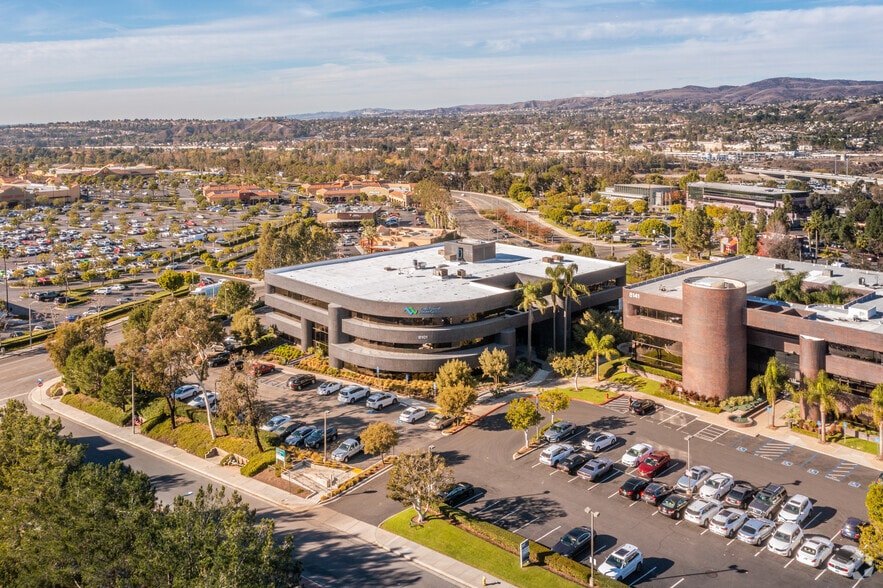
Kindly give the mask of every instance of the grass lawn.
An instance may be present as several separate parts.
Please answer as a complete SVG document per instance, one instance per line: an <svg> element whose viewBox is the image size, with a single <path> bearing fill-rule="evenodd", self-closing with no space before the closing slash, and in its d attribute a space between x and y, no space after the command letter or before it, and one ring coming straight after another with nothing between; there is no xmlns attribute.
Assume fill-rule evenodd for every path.
<svg viewBox="0 0 883 588"><path fill-rule="evenodd" d="M840 441L838 443L853 449L857 449L870 454L877 455L878 451L878 444L874 442L862 439L850 437L852 438L847 438Z"/></svg>
<svg viewBox="0 0 883 588"><path fill-rule="evenodd" d="M642 392L653 395L657 395L661 389L661 383L657 381L640 377L629 373L619 372L610 378L611 381L617 382L629 385Z"/></svg>
<svg viewBox="0 0 883 588"><path fill-rule="evenodd" d="M445 519L437 518L429 519L420 527L410 525L410 520L416 513L410 508L384 521L382 528L456 559L517 586L532 587L541 586L545 588L566 587L570 588L580 586L536 565L521 568L518 555L504 550L448 523Z"/></svg>
<svg viewBox="0 0 883 588"><path fill-rule="evenodd" d="M562 389L572 398L577 399L596 404L600 404L612 399L619 397L621 394L614 392L608 392L590 387L580 387L578 391L571 388Z"/></svg>

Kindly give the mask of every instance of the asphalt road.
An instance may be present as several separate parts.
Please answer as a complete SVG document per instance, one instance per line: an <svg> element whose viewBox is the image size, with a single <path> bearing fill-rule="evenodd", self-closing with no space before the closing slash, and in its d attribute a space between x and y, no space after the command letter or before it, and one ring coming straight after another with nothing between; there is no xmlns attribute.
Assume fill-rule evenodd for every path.
<svg viewBox="0 0 883 588"><path fill-rule="evenodd" d="M436 442L435 451L444 455L459 480L471 482L484 492L463 509L549 547L570 528L587 523L586 507L601 513L596 522L595 556L603 560L616 545L629 542L638 546L646 557L645 574L628 579L634 584L684 588L714 586L793 586L802 584L855 586L858 582L806 566L734 540L724 539L690 523L665 518L649 505L620 498L616 492L632 471L619 464L602 482L593 484L538 463L539 451L513 462L512 455L523 443L523 433L509 429L502 409L473 427ZM560 416L582 426L575 443L585 436L587 430L608 430L620 436L620 445L600 454L617 461L630 445L644 441L670 453L676 463L659 479L673 485L684 470L687 457L686 435L690 435L690 464L707 465L715 471L725 471L759 486L771 482L784 484L789 494L803 493L815 501L814 512L805 526L807 534L835 538L845 517L864 514L864 489L877 476L875 471L762 437L748 437L702 421L673 409L663 409L652 415L637 417L626 414L623 399L602 408L576 402ZM375 524L402 508L385 498L385 479L381 477L331 507ZM879 583L877 576L861 581L861 585Z"/></svg>

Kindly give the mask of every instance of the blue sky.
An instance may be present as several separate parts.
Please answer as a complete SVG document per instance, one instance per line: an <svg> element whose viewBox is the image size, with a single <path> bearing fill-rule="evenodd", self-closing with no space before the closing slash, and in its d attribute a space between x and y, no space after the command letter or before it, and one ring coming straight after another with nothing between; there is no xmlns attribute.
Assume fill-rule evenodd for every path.
<svg viewBox="0 0 883 588"><path fill-rule="evenodd" d="M371 108L419 109L466 104L490 104L581 96L599 96L688 85L736 85L778 76L883 80L883 1L683 1L587 0L483 1L239 0L86 0L0 0L5 27L0 47L0 124L128 118L240 118Z"/></svg>

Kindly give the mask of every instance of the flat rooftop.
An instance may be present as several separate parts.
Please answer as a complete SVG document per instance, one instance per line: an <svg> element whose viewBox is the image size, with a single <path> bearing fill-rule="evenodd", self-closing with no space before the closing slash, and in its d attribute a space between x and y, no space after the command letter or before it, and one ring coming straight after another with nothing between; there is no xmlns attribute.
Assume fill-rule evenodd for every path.
<svg viewBox="0 0 883 588"><path fill-rule="evenodd" d="M767 302L771 305L790 307L815 313L815 320L847 321L854 328L883 333L883 273L858 269L753 256L744 256L712 263L626 287L632 291L649 293L674 299L681 299L683 294L682 284L686 279L702 277L710 280L735 280L745 283L747 295L751 302ZM833 305L804 305L770 300L766 298L774 281L780 281L793 274L806 273L803 283L824 286L829 286L835 283L847 289L865 294L858 299L841 306Z"/></svg>
<svg viewBox="0 0 883 588"><path fill-rule="evenodd" d="M512 287L501 286L519 282L514 276L520 276L524 282L547 279L545 271L551 264L542 259L562 254L564 265L577 264L579 276L625 265L621 263L504 244L496 242L496 257L476 262L447 261L443 255L444 243L337 260L326 261L286 268L272 269L267 272L327 290L358 297L369 301L412 304L416 299L425 304L454 302L479 299L492 294L511 291ZM435 274L438 268L447 268L448 276L443 278ZM465 271L465 277L457 277L458 270Z"/></svg>

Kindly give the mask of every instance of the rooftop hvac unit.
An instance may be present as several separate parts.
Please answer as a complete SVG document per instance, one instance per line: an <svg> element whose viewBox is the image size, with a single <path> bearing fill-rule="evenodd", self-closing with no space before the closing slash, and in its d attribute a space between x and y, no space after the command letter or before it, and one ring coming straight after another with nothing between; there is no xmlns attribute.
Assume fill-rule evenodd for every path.
<svg viewBox="0 0 883 588"><path fill-rule="evenodd" d="M447 277L448 272L447 268L436 268L434 271L434 275L444 278Z"/></svg>
<svg viewBox="0 0 883 588"><path fill-rule="evenodd" d="M823 271L823 276L828 277L833 277L834 275L834 271L830 269L827 269Z"/></svg>
<svg viewBox="0 0 883 588"><path fill-rule="evenodd" d="M458 278L466 278L467 276L467 271L464 269L459 269L458 268L457 273Z"/></svg>
<svg viewBox="0 0 883 588"><path fill-rule="evenodd" d="M785 268L785 264L783 263L776 263L775 265L775 269L778 270L784 270Z"/></svg>
<svg viewBox="0 0 883 588"><path fill-rule="evenodd" d="M862 286L866 285L866 281L864 277L859 277L858 281L859 285L863 285Z"/></svg>
<svg viewBox="0 0 883 588"><path fill-rule="evenodd" d="M554 255L552 258L555 263L559 263L563 262L563 255Z"/></svg>
<svg viewBox="0 0 883 588"><path fill-rule="evenodd" d="M542 258L542 262L547 263L553 263L553 258L548 256Z"/></svg>
<svg viewBox="0 0 883 588"><path fill-rule="evenodd" d="M419 262L417 259L413 259L413 266L415 269L419 267Z"/></svg>
<svg viewBox="0 0 883 588"><path fill-rule="evenodd" d="M454 254L449 255L445 258L449 261L453 262L458 260L458 256L455 252Z"/></svg>
<svg viewBox="0 0 883 588"><path fill-rule="evenodd" d="M418 269L425 269L427 265L427 263L423 261L420 261L418 264Z"/></svg>

